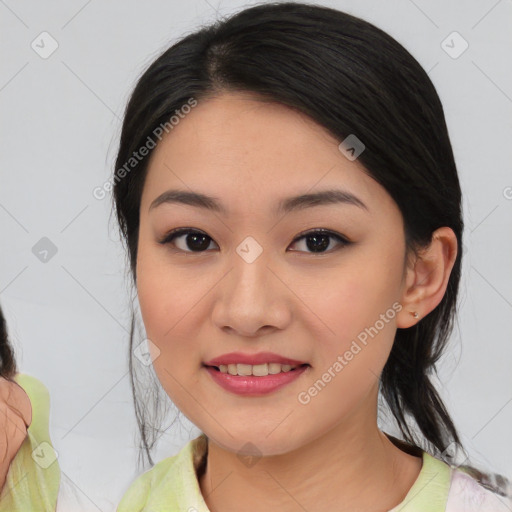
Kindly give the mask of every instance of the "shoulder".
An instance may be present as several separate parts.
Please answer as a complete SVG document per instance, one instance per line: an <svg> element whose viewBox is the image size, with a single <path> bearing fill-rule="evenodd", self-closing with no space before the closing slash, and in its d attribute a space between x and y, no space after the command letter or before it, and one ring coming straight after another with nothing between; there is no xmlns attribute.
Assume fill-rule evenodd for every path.
<svg viewBox="0 0 512 512"><path fill-rule="evenodd" d="M162 460L138 476L130 485L127 492L123 497L122 503L125 501L133 502L134 497L146 499L153 490L159 487L161 483L167 479L170 473L175 473L180 471L173 467L178 464L184 449L180 453Z"/></svg>
<svg viewBox="0 0 512 512"><path fill-rule="evenodd" d="M33 403L34 402L42 400L45 404L49 404L49 398L50 400L49 392L46 386L40 380L33 376L26 374L22 373L18 373L12 378L27 394Z"/></svg>
<svg viewBox="0 0 512 512"><path fill-rule="evenodd" d="M502 481L490 482L485 483L477 480L467 471L463 469L455 468L452 471L451 482L446 509L446 512L496 512L512 510L512 500L510 483L502 478ZM499 486L502 490L502 492L497 491Z"/></svg>
<svg viewBox="0 0 512 512"><path fill-rule="evenodd" d="M27 374L21 373L17 373L13 379L25 392L29 398L32 411L32 420L27 430L36 438L47 438L49 435L48 431L49 425L50 396L47 387L37 378Z"/></svg>
<svg viewBox="0 0 512 512"><path fill-rule="evenodd" d="M23 373L18 373L12 378L25 392L29 398L33 409L39 404L44 405L44 409L50 407L50 394L47 387L38 379L34 376Z"/></svg>
<svg viewBox="0 0 512 512"><path fill-rule="evenodd" d="M13 378L21 387L26 388L33 390L40 391L48 393L46 386L37 378L31 375L24 373L16 373Z"/></svg>
<svg viewBox="0 0 512 512"><path fill-rule="evenodd" d="M196 464L204 452L204 436L200 436L189 442L175 455L164 459L136 478L123 496L116 512L139 512L143 510L185 510L193 506L199 512L204 510L202 497L196 473ZM182 508L187 504L186 508Z"/></svg>

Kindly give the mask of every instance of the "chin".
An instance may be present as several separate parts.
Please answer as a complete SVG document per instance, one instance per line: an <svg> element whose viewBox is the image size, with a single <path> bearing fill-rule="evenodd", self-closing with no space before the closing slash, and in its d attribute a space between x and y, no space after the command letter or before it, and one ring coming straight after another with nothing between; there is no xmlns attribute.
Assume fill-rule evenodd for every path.
<svg viewBox="0 0 512 512"><path fill-rule="evenodd" d="M231 435L224 431L220 432L216 432L211 435L204 431L209 438L223 449L235 453L241 457L254 457L273 456L285 454L300 448L301 444L299 440L295 438L291 438L289 432L284 429L281 435L274 431L269 437L267 429L255 430L253 427L244 431L240 429L234 431L227 426L226 429Z"/></svg>

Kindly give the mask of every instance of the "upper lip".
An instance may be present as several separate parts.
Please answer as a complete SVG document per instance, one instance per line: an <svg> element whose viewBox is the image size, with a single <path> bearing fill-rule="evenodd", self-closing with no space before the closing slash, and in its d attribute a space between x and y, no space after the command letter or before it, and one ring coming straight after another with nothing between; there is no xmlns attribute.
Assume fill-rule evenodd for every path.
<svg viewBox="0 0 512 512"><path fill-rule="evenodd" d="M269 352L263 352L255 354L247 354L240 352L233 352L231 353L223 354L204 363L207 366L215 366L233 364L242 364L255 365L267 363L275 363L293 365L299 365L306 364L304 362L281 356L277 354Z"/></svg>

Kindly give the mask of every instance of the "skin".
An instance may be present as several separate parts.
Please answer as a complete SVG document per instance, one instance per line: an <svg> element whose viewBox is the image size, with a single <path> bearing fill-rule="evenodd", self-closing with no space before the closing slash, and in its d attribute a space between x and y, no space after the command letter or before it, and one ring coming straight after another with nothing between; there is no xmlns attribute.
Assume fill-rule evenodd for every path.
<svg viewBox="0 0 512 512"><path fill-rule="evenodd" d="M152 154L141 202L136 287L147 335L153 344L154 367L162 386L179 409L210 438L206 473L198 482L210 511L239 511L241 502L246 512L266 510L295 511L386 511L400 503L420 473L422 460L397 448L377 427L378 378L388 358L397 328L409 328L435 308L444 295L457 250L456 236L447 226L435 231L431 245L419 257L406 260L402 213L383 187L370 177L358 161L349 161L338 149L339 142L308 117L282 105L267 103L245 93L226 93L200 102L159 144ZM270 351L308 363L312 366L294 382L266 396L242 397L221 389L201 365L207 360L232 351L251 353ZM298 394L309 389L366 328L372 326L397 300L403 307L367 344L306 406L297 401ZM346 204L322 205L276 217L272 212L279 199L326 188L348 189L365 203L370 211ZM188 205L163 204L149 211L150 203L166 190L176 188L204 193L219 198L230 212L225 216ZM332 237L323 253L313 253L304 239L293 242L303 231L323 228L342 235L353 243L344 247ZM158 243L172 228L191 228L207 233L207 250L199 253L183 234L166 246ZM247 236L252 236L264 250L250 265L235 250ZM250 441L261 457L249 467L238 456L241 448Z"/></svg>
<svg viewBox="0 0 512 512"><path fill-rule="evenodd" d="M23 388L13 381L0 377L0 490L4 487L10 464L15 457L19 449L23 443L27 435L27 430L31 423L32 419L32 410L30 400Z"/></svg>

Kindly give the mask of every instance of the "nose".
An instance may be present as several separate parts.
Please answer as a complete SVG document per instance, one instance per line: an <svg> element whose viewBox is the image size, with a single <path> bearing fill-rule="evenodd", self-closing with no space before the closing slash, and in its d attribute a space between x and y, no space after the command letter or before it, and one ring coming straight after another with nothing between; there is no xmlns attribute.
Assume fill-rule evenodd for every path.
<svg viewBox="0 0 512 512"><path fill-rule="evenodd" d="M272 264L263 250L255 259L245 258L237 253L234 254L232 268L219 285L213 312L213 321L221 329L246 337L256 337L271 332L276 329L284 329L291 318L290 305L290 298L293 294L283 282L283 278L277 275L276 271L271 268Z"/></svg>

